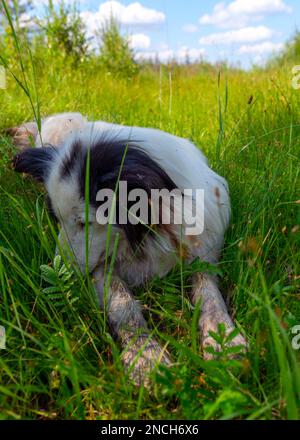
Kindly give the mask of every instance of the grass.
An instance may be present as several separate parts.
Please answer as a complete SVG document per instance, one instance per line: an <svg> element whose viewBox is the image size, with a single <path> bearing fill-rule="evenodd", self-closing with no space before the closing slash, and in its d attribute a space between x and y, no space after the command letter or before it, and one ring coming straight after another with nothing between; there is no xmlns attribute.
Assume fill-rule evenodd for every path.
<svg viewBox="0 0 300 440"><path fill-rule="evenodd" d="M7 349L0 351L0 419L111 418L184 419L298 419L300 403L300 381L299 350L292 350L292 327L300 323L299 269L300 255L299 223L300 92L291 88L290 69L244 72L229 70L221 72L181 67L169 72L142 71L133 81L120 78L98 69L94 62L84 63L76 69L69 64L47 63L47 71L41 60L36 60L36 72L33 90L37 91L38 112L43 115L64 111L80 111L91 119L101 119L123 124L155 127L193 140L207 155L213 168L228 180L232 204L232 217L219 267L221 275L220 285L239 328L248 336L249 352L245 359L233 362L224 352L217 361L204 362L200 353L196 326L199 309L192 309L188 301L189 277L198 265L187 267L181 264L162 280L155 279L134 293L145 306L145 314L155 336L167 345L177 363L153 378L153 392L132 385L123 371L119 347L109 334L104 317L97 304L92 285L57 260L53 263L57 231L45 209L43 188L12 172L10 162L15 150L7 136L0 135L0 322L7 330ZM7 78L8 88L0 91L0 130L33 118L32 103L11 76Z"/></svg>

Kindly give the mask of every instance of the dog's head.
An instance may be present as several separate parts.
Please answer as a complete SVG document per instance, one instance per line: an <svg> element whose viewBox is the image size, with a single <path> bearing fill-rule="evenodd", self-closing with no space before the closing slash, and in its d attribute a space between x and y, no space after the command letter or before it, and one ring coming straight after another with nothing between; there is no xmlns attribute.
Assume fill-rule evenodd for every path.
<svg viewBox="0 0 300 440"><path fill-rule="evenodd" d="M104 200L97 201L97 194L100 189L107 189L115 191L119 180L126 181L128 193L135 188L143 188L149 196L152 188L160 189L165 188L171 190L175 188L175 184L157 163L137 145L132 144L126 140L121 141L99 135L91 137L90 133L81 132L68 139L65 144L57 148L51 146L27 149L15 156L13 163L14 168L17 172L26 173L32 176L38 181L44 183L48 194L51 208L60 225L60 244L64 249L67 244L82 272L86 267L86 250L88 242L88 267L90 272L103 262L107 253L107 226L100 224L97 220L97 210ZM132 252L136 253L142 251L146 239L150 239L149 227L141 223L120 222L120 213L121 209L117 200L116 207L116 223L110 230L110 241L109 254L113 249L113 244L117 233L120 234L119 252L124 253Z"/></svg>

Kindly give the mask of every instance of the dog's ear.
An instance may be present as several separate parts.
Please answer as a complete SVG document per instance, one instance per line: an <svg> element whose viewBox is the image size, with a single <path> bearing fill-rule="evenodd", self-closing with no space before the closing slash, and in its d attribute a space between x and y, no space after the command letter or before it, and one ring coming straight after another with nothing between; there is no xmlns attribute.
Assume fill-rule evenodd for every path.
<svg viewBox="0 0 300 440"><path fill-rule="evenodd" d="M29 148L24 150L15 156L13 160L13 166L14 170L21 173L25 173L30 175L40 182L44 182L46 178L53 163L54 158L56 151L53 147L43 147L41 148Z"/></svg>

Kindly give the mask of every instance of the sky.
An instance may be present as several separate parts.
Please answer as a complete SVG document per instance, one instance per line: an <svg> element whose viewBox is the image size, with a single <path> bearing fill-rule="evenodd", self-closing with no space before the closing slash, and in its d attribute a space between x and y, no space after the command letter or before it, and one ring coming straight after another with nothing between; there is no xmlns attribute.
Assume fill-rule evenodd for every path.
<svg viewBox="0 0 300 440"><path fill-rule="evenodd" d="M137 58L153 58L158 57L163 63L175 57L180 62L186 59L187 54L192 61L201 57L209 61L227 60L231 63L247 68L254 63L261 64L272 54L281 50L285 42L289 40L297 28L300 28L300 0L231 0L227 1L199 0L111 0L107 1L95 0L78 0L77 3L87 30L88 35L92 38L96 29L112 14L116 17L120 24L123 33L129 35L130 43L135 52Z"/></svg>

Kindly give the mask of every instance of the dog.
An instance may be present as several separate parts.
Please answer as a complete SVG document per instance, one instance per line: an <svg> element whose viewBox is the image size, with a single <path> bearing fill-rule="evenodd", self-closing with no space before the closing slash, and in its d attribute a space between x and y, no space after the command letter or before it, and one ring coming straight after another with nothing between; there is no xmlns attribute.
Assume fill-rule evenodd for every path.
<svg viewBox="0 0 300 440"><path fill-rule="evenodd" d="M21 150L13 159L13 167L17 172L26 173L45 185L52 211L60 225L59 248L66 252L83 273L89 272L95 280L95 287L101 307L105 308L109 325L114 336L121 343L123 363L137 383L144 383L158 362L171 365L171 358L165 347L152 337L142 313L140 305L131 292L130 287L143 285L146 281L154 277L163 277L180 261L191 262L197 258L214 265L218 262L230 216L230 201L227 182L209 167L207 160L200 150L190 141L156 129L117 125L101 121L91 122L79 113L62 113L42 119L40 134L36 123L30 122L10 130L14 142ZM121 182L126 184L127 191L143 190L147 197L147 213L154 203L150 200L151 190L165 190L169 194L176 189L182 196L182 203L188 198L192 209L197 208L200 213L196 219L202 219L201 225L190 233L191 229L184 219L180 224L162 222L163 214L176 213L182 204L166 203L163 197L155 212L157 221L154 225L140 221L120 221L122 208L121 203L115 198L115 223L109 225L97 220L97 212L105 205L105 201L97 196L101 190L115 190ZM208 273L195 273L192 278L191 302L194 306L201 302L201 312L199 320L200 337L204 359L212 359L211 351L204 349L209 346L218 352L220 348L210 332L218 332L218 323L224 323L227 333L233 331L235 327L218 287L216 277ZM230 345L248 347L245 339L240 332L231 340ZM108 285L105 270L107 261L114 260L112 276ZM201 190L203 197L198 200L190 193L185 196L185 188L194 191ZM110 238L107 242L108 229ZM101 213L103 219L104 209Z"/></svg>

